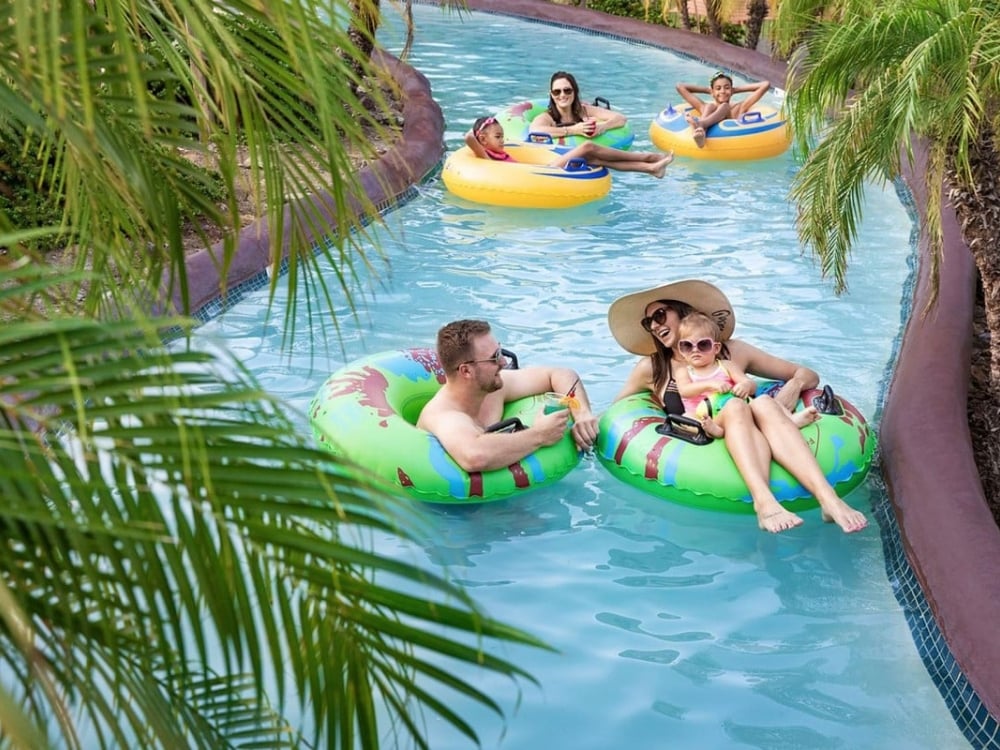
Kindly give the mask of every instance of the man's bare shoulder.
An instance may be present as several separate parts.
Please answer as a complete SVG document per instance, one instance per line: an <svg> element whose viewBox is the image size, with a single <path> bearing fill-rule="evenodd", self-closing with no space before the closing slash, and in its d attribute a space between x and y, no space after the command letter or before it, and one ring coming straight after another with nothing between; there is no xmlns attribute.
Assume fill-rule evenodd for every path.
<svg viewBox="0 0 1000 750"><path fill-rule="evenodd" d="M434 426L447 416L448 411L457 411L453 406L449 406L449 399L444 389L442 389L435 394L422 409L417 421L417 427L425 430L429 432L434 432Z"/></svg>

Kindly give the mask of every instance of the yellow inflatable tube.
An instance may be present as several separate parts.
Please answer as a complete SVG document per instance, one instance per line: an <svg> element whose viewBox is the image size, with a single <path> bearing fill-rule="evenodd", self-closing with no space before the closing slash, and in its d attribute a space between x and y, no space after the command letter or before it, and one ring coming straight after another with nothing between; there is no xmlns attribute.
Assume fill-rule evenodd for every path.
<svg viewBox="0 0 1000 750"><path fill-rule="evenodd" d="M693 139L693 131L684 116L694 110L688 104L675 105L671 105L662 111L650 125L649 134L650 140L659 148L665 151L673 151L675 155L710 160L749 160L769 158L780 155L789 147L791 135L785 121L777 110L767 105L758 105L738 119L726 119L708 128L703 148L698 148Z"/></svg>
<svg viewBox="0 0 1000 750"><path fill-rule="evenodd" d="M527 208L567 208L598 200L606 196L611 186L610 172L604 167L594 167L581 160L574 160L565 167L549 167L549 163L568 150L562 147L524 143L505 143L505 151L513 157L514 162L502 162L478 158L467 145L449 155L443 169L442 178L448 190L462 198L475 202L499 206Z"/></svg>

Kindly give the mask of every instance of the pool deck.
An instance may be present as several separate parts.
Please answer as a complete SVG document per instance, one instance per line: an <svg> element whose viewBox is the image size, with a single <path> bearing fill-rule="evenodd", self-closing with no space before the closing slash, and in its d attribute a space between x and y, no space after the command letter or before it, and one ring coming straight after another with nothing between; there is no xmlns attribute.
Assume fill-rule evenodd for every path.
<svg viewBox="0 0 1000 750"><path fill-rule="evenodd" d="M949 706L956 714L956 701L986 727L993 740L1000 711L1000 639L995 636L1000 620L1000 578L995 574L1000 558L1000 532L986 504L973 459L965 409L970 362L975 269L950 207L942 207L945 236L945 258L941 271L939 303L927 316L922 314L928 294L927 241L921 240L911 316L906 326L880 425L881 464L906 557L954 659L977 696L967 696L960 687L949 690ZM650 43L783 87L786 69L783 62L697 34L539 0L466 0L470 9L513 15ZM400 144L358 175L372 203L385 206L435 170L444 154L444 120L426 79L418 72L387 57L386 63L403 87L405 123ZM244 230L225 285L230 292L261 277L269 266L267 223L261 221ZM221 295L214 249L191 256L188 263L192 308L196 313ZM927 203L922 149L916 147L917 161L904 176L921 216ZM917 643L923 654L935 644ZM963 732L977 734L975 727L962 726ZM942 676L931 672L940 687Z"/></svg>

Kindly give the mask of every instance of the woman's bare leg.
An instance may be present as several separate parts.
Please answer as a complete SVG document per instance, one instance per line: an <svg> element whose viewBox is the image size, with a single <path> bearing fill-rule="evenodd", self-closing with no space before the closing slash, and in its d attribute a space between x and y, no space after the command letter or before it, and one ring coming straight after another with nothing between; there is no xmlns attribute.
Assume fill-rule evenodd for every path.
<svg viewBox="0 0 1000 750"><path fill-rule="evenodd" d="M673 153L645 152L628 152L588 141L581 144L550 162L550 166L565 167L572 159L582 159L594 166L601 166L621 171L642 172L662 179L666 168L673 160Z"/></svg>
<svg viewBox="0 0 1000 750"><path fill-rule="evenodd" d="M868 522L864 514L850 507L836 493L826 478L807 443L784 409L770 398L762 397L752 401L750 407L756 424L765 437L775 461L795 477L817 500L821 508L824 521L836 523L844 532L851 533L865 528Z"/></svg>
<svg viewBox="0 0 1000 750"><path fill-rule="evenodd" d="M726 446L749 490L760 529L775 533L802 525L802 519L782 506L771 492L769 479L771 458L771 452L764 435L757 428L749 405L741 399L730 399L725 405L717 418L725 433Z"/></svg>

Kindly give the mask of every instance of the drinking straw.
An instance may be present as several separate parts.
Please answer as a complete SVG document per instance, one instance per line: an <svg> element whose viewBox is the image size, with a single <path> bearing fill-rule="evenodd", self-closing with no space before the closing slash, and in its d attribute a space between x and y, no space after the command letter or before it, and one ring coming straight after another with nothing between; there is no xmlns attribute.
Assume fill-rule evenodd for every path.
<svg viewBox="0 0 1000 750"><path fill-rule="evenodd" d="M579 383L581 379L579 375L572 385L568 390L566 395L569 397L575 397L575 388Z"/></svg>

